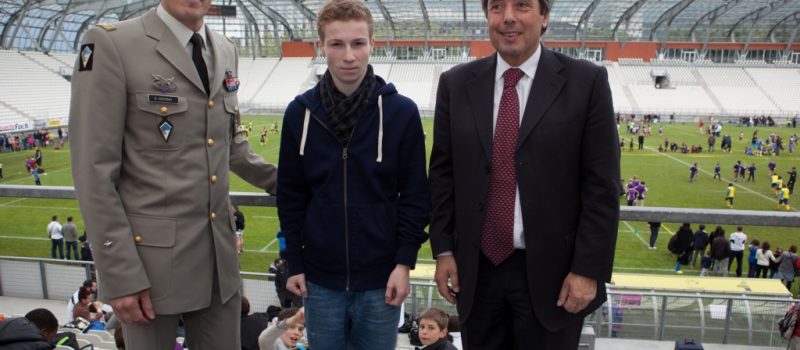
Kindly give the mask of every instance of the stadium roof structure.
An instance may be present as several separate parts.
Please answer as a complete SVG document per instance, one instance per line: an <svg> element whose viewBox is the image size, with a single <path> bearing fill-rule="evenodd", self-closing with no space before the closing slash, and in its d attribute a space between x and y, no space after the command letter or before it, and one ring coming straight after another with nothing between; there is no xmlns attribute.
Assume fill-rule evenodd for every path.
<svg viewBox="0 0 800 350"><path fill-rule="evenodd" d="M748 43L753 42L794 43L800 27L800 0L555 0L550 16L550 25L544 40L561 41L628 41L729 42ZM80 37L87 28L97 23L121 21L141 14L158 4L159 0L0 0L0 48L46 51L74 51L79 45ZM376 39L388 41L456 41L483 40L488 38L485 19L479 0L365 0L374 15ZM215 0L213 4L236 6L236 17L209 17L208 23L241 43L251 42L267 46L279 46L282 41L316 40L315 13L325 0Z"/></svg>

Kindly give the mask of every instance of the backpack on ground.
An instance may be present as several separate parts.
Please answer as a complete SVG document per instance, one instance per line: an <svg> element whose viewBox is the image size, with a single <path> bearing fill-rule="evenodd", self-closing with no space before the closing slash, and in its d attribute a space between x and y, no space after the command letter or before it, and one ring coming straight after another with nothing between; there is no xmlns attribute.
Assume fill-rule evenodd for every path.
<svg viewBox="0 0 800 350"><path fill-rule="evenodd" d="M675 350L702 350L704 349L701 343L697 342L693 339L682 339L684 340L680 340L676 341L675 346Z"/></svg>
<svg viewBox="0 0 800 350"><path fill-rule="evenodd" d="M795 303L778 322L778 328L781 335L784 339L788 340L792 338L797 323L798 315L800 313L800 309Z"/></svg>

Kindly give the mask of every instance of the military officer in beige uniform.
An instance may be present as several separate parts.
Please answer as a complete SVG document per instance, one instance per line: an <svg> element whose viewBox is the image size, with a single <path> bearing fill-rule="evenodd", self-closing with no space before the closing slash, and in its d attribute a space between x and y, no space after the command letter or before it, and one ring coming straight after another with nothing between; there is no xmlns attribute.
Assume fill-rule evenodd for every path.
<svg viewBox="0 0 800 350"><path fill-rule="evenodd" d="M270 193L276 193L276 168L255 154L239 131L238 82L237 75L238 53L230 41L206 27L203 20L211 0L162 0L158 7L137 18L114 24L101 24L85 33L73 76L70 121L73 175L78 199L97 266L100 296L111 304L122 322L127 349L173 349L179 317L185 322L187 343L194 350L239 349L240 283L233 216L229 206L229 170Z"/></svg>

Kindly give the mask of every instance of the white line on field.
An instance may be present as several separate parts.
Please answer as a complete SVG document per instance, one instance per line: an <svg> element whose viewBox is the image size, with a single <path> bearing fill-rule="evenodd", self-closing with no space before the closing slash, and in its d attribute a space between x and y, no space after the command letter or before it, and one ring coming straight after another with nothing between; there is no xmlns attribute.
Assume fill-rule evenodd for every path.
<svg viewBox="0 0 800 350"><path fill-rule="evenodd" d="M48 238L31 237L19 236L0 236L0 239L5 239L24 240L51 240Z"/></svg>
<svg viewBox="0 0 800 350"><path fill-rule="evenodd" d="M649 243L644 240L638 233L638 231L633 228L627 221L622 221L631 231L634 235L635 236L641 241L644 246L649 248Z"/></svg>
<svg viewBox="0 0 800 350"><path fill-rule="evenodd" d="M269 243L260 250L260 252L266 252L268 247L269 247L277 241L277 239L272 239Z"/></svg>
<svg viewBox="0 0 800 350"><path fill-rule="evenodd" d="M11 204L26 200L28 198L16 198L18 199L11 200L11 201L0 204L0 207L4 207L12 205ZM12 207L16 207L18 206L14 206Z"/></svg>

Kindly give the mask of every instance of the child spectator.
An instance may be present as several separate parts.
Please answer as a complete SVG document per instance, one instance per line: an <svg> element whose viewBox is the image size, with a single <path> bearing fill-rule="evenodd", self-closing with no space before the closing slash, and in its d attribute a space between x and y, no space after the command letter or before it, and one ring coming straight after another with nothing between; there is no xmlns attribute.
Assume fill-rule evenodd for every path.
<svg viewBox="0 0 800 350"><path fill-rule="evenodd" d="M423 347L419 350L456 350L457 348L447 340L448 332L449 316L441 310L434 308L429 308L424 310L418 318L419 328L419 337Z"/></svg>
<svg viewBox="0 0 800 350"><path fill-rule="evenodd" d="M84 234L78 238L78 239L81 244L81 260L84 261L93 261L93 257L90 244L87 240L86 234L84 230Z"/></svg>
<svg viewBox="0 0 800 350"><path fill-rule="evenodd" d="M701 260L701 270L699 276L707 276L712 264L711 250L708 250Z"/></svg>
<svg viewBox="0 0 800 350"><path fill-rule="evenodd" d="M756 278L767 278L769 267L770 262L776 260L773 254L770 250L770 246L769 242L765 241L761 244L761 248L756 252L757 268L756 275L755 273Z"/></svg>
<svg viewBox="0 0 800 350"><path fill-rule="evenodd" d="M748 273L748 278L754 278L757 270L757 263L756 254L759 248L760 244L759 239L753 239L750 243L748 259L749 266Z"/></svg>
<svg viewBox="0 0 800 350"><path fill-rule="evenodd" d="M47 309L39 308L41 309L35 309L27 313L24 318L12 318L0 321L0 344L3 349L29 349L40 350L53 348L50 343L57 333L59 324L55 316Z"/></svg>
<svg viewBox="0 0 800 350"><path fill-rule="evenodd" d="M255 312L250 315L250 304L248 299L244 296L241 297L241 342L242 350L259 350L258 337L267 327L269 322L269 318L266 313L260 312Z"/></svg>
<svg viewBox="0 0 800 350"><path fill-rule="evenodd" d="M303 336L305 328L304 308L289 308L282 310L279 314L277 324L270 326L265 330L261 334L258 338L258 343L261 350L283 350L296 349L300 350L305 349L304 345L298 342Z"/></svg>

